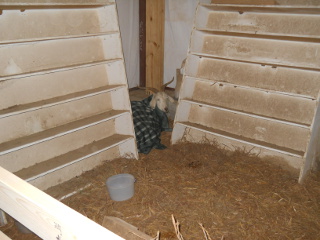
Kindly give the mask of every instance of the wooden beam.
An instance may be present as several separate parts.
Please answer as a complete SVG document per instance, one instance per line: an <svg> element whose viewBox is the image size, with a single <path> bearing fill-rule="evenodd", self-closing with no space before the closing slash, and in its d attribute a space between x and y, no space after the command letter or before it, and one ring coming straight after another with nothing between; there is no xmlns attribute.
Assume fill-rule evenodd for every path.
<svg viewBox="0 0 320 240"><path fill-rule="evenodd" d="M145 87L146 85L146 0L139 0L139 42L140 68L140 79L139 86L141 87Z"/></svg>
<svg viewBox="0 0 320 240"><path fill-rule="evenodd" d="M163 83L164 69L164 32L165 10L165 0L146 0L146 86L155 88L159 89Z"/></svg>
<svg viewBox="0 0 320 240"><path fill-rule="evenodd" d="M276 5L276 4L275 0L212 0L211 3L214 4L231 4L248 5Z"/></svg>
<svg viewBox="0 0 320 240"><path fill-rule="evenodd" d="M31 185L1 167L0 168L0 208L43 239L50 239L69 240L67 239L81 240L96 239L94 240L110 239L117 240L124 239L89 219L58 201Z"/></svg>

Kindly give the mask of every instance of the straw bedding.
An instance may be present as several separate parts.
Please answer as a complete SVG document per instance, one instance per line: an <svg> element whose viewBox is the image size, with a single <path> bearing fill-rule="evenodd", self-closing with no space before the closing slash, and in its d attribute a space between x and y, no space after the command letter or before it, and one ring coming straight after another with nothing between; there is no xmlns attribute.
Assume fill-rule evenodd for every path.
<svg viewBox="0 0 320 240"><path fill-rule="evenodd" d="M219 148L215 143L204 143L198 144L182 143L171 146L164 150L153 150L147 155L141 154L139 160L118 159L104 164L100 167L85 173L67 184L73 184L75 188L77 184L84 183L91 184L88 188L62 201L67 205L100 224L105 216L116 216L137 227L142 231L154 237L160 232L160 239L178 239L172 220L172 214L179 223L179 231L185 240L192 239L222 239L320 239L320 174L312 174L303 185L297 183L297 174L287 170L253 155L248 151L238 149L232 152ZM137 180L135 184L135 194L132 199L122 202L115 202L110 199L106 189L105 182L108 177L120 173L131 173ZM12 223L1 229L13 239L39 239L31 234L25 235L18 233ZM164 132L162 136L162 142L169 147L170 132Z"/></svg>

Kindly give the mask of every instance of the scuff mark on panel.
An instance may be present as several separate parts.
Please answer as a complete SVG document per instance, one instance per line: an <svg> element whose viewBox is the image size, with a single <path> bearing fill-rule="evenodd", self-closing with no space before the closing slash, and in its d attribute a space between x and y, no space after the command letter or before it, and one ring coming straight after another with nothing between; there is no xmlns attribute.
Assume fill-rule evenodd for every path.
<svg viewBox="0 0 320 240"><path fill-rule="evenodd" d="M7 75L13 75L18 74L22 72L22 70L15 62L12 58L8 61L8 63L5 69L4 70L4 74Z"/></svg>

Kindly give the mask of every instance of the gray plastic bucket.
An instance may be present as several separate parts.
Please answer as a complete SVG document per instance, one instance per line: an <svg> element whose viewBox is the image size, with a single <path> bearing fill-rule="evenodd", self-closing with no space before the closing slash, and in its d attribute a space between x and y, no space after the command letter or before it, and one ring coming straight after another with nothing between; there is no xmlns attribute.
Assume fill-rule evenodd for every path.
<svg viewBox="0 0 320 240"><path fill-rule="evenodd" d="M135 178L130 174L119 174L109 177L106 182L106 183L110 198L115 201L124 201L130 199L134 194L134 186Z"/></svg>

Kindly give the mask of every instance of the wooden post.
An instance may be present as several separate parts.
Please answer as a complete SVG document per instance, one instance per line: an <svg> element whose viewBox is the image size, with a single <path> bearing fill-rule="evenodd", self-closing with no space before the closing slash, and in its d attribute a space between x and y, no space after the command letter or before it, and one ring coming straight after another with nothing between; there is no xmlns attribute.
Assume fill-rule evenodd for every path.
<svg viewBox="0 0 320 240"><path fill-rule="evenodd" d="M146 86L155 88L159 89L163 83L164 69L164 32L165 10L165 0L146 0Z"/></svg>
<svg viewBox="0 0 320 240"><path fill-rule="evenodd" d="M139 84L141 88L146 86L146 0L139 0L139 42L140 66L140 80Z"/></svg>

